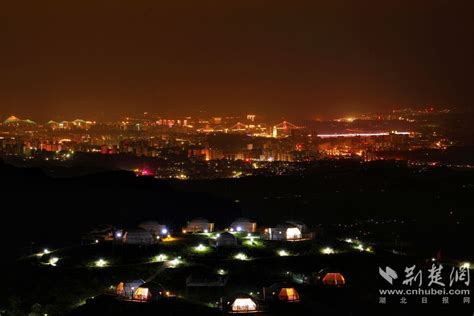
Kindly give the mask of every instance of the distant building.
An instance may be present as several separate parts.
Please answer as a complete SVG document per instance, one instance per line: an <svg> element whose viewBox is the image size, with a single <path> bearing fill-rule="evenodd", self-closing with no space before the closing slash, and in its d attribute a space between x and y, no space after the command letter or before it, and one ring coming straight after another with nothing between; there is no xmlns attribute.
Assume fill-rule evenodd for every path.
<svg viewBox="0 0 474 316"><path fill-rule="evenodd" d="M25 120L19 118L15 116L9 116L3 123L4 126L8 127L26 129L36 128L37 127L37 123L29 119L25 119Z"/></svg>
<svg viewBox="0 0 474 316"><path fill-rule="evenodd" d="M46 123L46 127L51 128L53 130L55 130L59 128L59 123L55 121L51 120Z"/></svg>

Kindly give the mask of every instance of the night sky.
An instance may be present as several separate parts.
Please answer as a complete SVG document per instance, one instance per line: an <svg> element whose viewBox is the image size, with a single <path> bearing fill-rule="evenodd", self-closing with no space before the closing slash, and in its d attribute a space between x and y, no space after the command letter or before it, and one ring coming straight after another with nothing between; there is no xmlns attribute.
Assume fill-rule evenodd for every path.
<svg viewBox="0 0 474 316"><path fill-rule="evenodd" d="M201 110L213 115L256 113L260 114L311 117L349 115L363 112L432 104L464 109L473 105L474 43L474 1L403 0L363 1L166 1L153 0L105 1L59 1L17 0L0 3L0 118L13 114L38 120L83 118L104 119L112 115L137 114L144 111L167 114L197 114Z"/></svg>

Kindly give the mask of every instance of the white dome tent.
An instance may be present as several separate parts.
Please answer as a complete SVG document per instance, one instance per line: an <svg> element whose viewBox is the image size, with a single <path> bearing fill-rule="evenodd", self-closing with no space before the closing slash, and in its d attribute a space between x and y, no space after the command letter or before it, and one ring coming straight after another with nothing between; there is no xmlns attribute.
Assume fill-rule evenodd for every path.
<svg viewBox="0 0 474 316"><path fill-rule="evenodd" d="M125 244L136 245L148 245L152 244L156 242L156 240L150 232L146 230L142 229L134 229L132 230L128 230L123 236L123 241Z"/></svg>

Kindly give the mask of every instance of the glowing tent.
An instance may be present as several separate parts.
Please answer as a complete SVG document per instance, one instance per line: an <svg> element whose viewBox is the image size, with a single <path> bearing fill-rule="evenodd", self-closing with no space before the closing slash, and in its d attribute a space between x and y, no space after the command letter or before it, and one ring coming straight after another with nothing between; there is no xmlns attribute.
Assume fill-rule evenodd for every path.
<svg viewBox="0 0 474 316"><path fill-rule="evenodd" d="M138 287L133 294L133 298L134 300L138 300L145 301L150 299L151 297L151 291L146 287Z"/></svg>
<svg viewBox="0 0 474 316"><path fill-rule="evenodd" d="M284 287L286 288L281 288L281 289L278 295L278 299L281 301L292 302L299 302L300 300L299 294L298 293L295 288L291 287Z"/></svg>
<svg viewBox="0 0 474 316"><path fill-rule="evenodd" d="M300 239L302 238L302 234L300 229L297 227L290 227L286 229L286 239L289 240L293 240Z"/></svg>
<svg viewBox="0 0 474 316"><path fill-rule="evenodd" d="M141 285L137 288L133 294L133 298L134 300L145 301L155 300L161 297L168 298L172 296L170 292L164 289L164 287L160 284L153 282L148 282L150 283L145 283Z"/></svg>
<svg viewBox="0 0 474 316"><path fill-rule="evenodd" d="M312 236L308 229L306 225L298 221L286 221L286 222L275 227L269 228L264 229L263 238L267 240L288 240L293 241L300 240L304 238L312 238Z"/></svg>
<svg viewBox="0 0 474 316"><path fill-rule="evenodd" d="M345 285L346 282L344 277L341 273L337 272L329 272L325 274L322 279L322 283L325 285L334 286L341 286Z"/></svg>
<svg viewBox="0 0 474 316"><path fill-rule="evenodd" d="M228 313L253 313L258 312L258 305L254 298L251 296L247 294L239 294L235 295L227 300L227 304L225 308L226 309Z"/></svg>
<svg viewBox="0 0 474 316"><path fill-rule="evenodd" d="M238 298L236 299L235 299L232 305L232 311L237 312L243 312L256 311L256 303L250 298Z"/></svg>
<svg viewBox="0 0 474 316"><path fill-rule="evenodd" d="M264 287L263 291L264 295L264 299L268 301L269 300L284 302L300 302L300 297L298 291L294 287L289 284L285 283L275 283L268 287Z"/></svg>

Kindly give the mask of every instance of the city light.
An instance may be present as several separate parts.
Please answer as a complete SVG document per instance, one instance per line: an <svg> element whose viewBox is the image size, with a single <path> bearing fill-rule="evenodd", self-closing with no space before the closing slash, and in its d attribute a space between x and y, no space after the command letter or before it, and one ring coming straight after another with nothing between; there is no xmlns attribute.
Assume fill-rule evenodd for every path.
<svg viewBox="0 0 474 316"><path fill-rule="evenodd" d="M383 136L387 136L391 134L390 132L381 132L379 133L345 133L325 134L318 134L317 137L322 138L328 138L347 137L372 137ZM410 132L403 132L393 131L392 134L399 135L410 135Z"/></svg>
<svg viewBox="0 0 474 316"><path fill-rule="evenodd" d="M353 243L353 240L350 238L346 239L345 238L345 242L349 243Z"/></svg>
<svg viewBox="0 0 474 316"><path fill-rule="evenodd" d="M226 275L227 273L228 272L223 269L218 269L217 274L222 275Z"/></svg>
<svg viewBox="0 0 474 316"><path fill-rule="evenodd" d="M289 256L289 253L287 251L283 250L279 250L278 253L279 256Z"/></svg>
<svg viewBox="0 0 474 316"><path fill-rule="evenodd" d="M103 259L99 259L95 262L95 266L100 268L104 267L108 264L107 261L106 261Z"/></svg>
<svg viewBox="0 0 474 316"><path fill-rule="evenodd" d="M162 236L163 235L167 235L168 233L168 229L167 228L163 228L161 231Z"/></svg>

